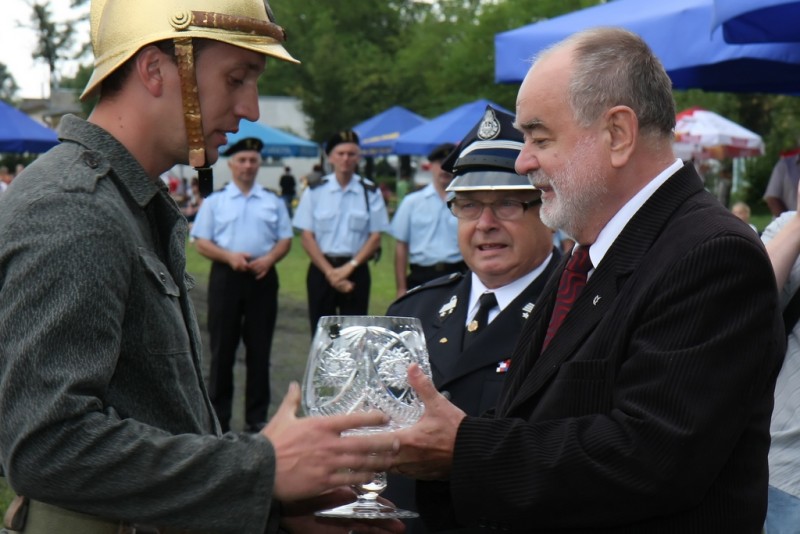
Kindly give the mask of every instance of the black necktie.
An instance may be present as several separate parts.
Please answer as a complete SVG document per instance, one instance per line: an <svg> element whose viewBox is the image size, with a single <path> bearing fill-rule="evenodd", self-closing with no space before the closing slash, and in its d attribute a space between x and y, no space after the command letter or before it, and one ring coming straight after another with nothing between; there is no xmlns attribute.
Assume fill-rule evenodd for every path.
<svg viewBox="0 0 800 534"><path fill-rule="evenodd" d="M497 300L494 292L486 292L479 297L479 308L473 319L467 326L464 336L464 347L468 346L477 337L479 333L483 331L488 323L488 318L490 310L497 306Z"/></svg>

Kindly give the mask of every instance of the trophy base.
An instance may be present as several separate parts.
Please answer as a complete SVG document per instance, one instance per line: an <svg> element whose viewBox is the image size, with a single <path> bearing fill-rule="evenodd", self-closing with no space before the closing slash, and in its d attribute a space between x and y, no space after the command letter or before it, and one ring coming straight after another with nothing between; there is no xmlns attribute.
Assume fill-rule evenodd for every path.
<svg viewBox="0 0 800 534"><path fill-rule="evenodd" d="M371 519L408 519L420 517L418 513L411 511L399 509L394 507L375 502L367 502L367 503L356 501L356 502L330 509L315 512L315 516L330 518Z"/></svg>

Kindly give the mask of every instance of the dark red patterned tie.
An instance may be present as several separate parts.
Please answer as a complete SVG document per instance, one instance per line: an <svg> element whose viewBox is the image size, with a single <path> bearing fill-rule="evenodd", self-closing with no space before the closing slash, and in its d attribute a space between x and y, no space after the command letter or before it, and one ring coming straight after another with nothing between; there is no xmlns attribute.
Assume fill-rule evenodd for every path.
<svg viewBox="0 0 800 534"><path fill-rule="evenodd" d="M587 280L587 275L592 266L589 254L589 247L578 246L574 251L562 274L559 285L556 300L542 349L544 351L563 322L573 304L586 284Z"/></svg>

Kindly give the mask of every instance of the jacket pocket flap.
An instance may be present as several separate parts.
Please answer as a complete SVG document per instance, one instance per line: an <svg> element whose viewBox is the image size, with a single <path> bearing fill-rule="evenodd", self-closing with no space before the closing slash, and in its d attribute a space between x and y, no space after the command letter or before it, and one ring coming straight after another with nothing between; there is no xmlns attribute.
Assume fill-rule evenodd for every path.
<svg viewBox="0 0 800 534"><path fill-rule="evenodd" d="M170 274L167 268L153 252L142 247L139 247L139 258L150 277L165 294L176 297L180 297L180 290Z"/></svg>

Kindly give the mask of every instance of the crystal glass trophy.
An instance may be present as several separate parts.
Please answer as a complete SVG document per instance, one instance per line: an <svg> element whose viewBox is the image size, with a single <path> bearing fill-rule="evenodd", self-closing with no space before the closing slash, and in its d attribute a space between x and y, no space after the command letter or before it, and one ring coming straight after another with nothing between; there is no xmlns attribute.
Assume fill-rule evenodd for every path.
<svg viewBox="0 0 800 534"><path fill-rule="evenodd" d="M425 407L407 381L407 369L411 363L417 363L427 376L431 375L426 345L420 322L417 318L375 316L325 316L319 320L311 346L303 384L303 406L308 415L337 415L360 411L379 410L390 416L386 426L352 429L352 433L386 432L412 426L422 415ZM359 495L356 502L329 510L317 511L318 516L367 519L410 518L419 516L416 512L400 510L377 501L377 496L386 488L386 473L376 473L373 480L356 488Z"/></svg>

